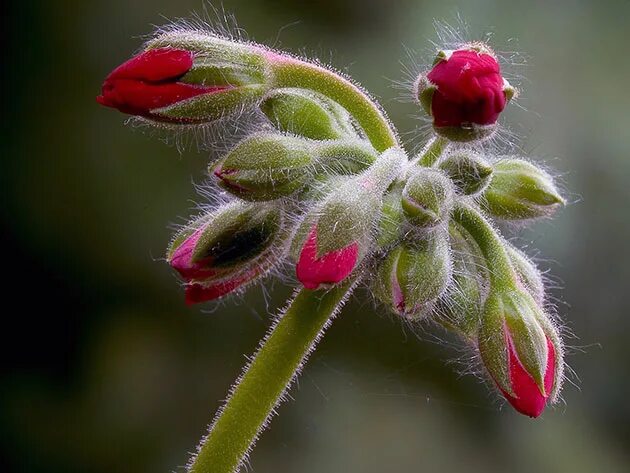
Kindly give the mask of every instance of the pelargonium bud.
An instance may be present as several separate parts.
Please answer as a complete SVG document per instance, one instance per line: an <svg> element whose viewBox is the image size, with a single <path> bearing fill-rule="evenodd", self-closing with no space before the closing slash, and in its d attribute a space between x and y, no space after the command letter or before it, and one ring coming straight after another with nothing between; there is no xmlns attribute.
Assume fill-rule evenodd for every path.
<svg viewBox="0 0 630 473"><path fill-rule="evenodd" d="M348 180L324 199L321 204L306 216L293 242L293 251L297 258L296 273L298 280L308 289L316 289L343 281L351 274L371 247L373 230L377 223L382 206L382 195L397 176L406 158L405 154L400 150L392 148L381 155L371 168L354 178Z"/></svg>
<svg viewBox="0 0 630 473"><path fill-rule="evenodd" d="M453 141L468 141L487 137L494 131L496 122L509 99L514 95L515 91L501 75L500 66L492 50L484 44L474 43L454 51L439 51L432 69L425 75L419 75L415 85L415 93L420 103L433 119L434 128L438 134L442 135Z"/></svg>
<svg viewBox="0 0 630 473"><path fill-rule="evenodd" d="M403 190L401 203L405 214L408 220L415 225L421 227L433 227L444 221L448 216L453 206L454 188L452 181L441 171L425 168L420 168L409 178Z"/></svg>
<svg viewBox="0 0 630 473"><path fill-rule="evenodd" d="M305 140L299 138L277 134L265 134L261 133L247 138L241 142L221 160L212 172L218 177L223 188L243 199L255 201L276 199L290 195L302 187L306 182L309 176L309 169L313 161L312 152Z"/></svg>
<svg viewBox="0 0 630 473"><path fill-rule="evenodd" d="M316 140L328 140L337 139L347 136L357 137L350 114L340 105L324 95L307 89L291 88L282 88L270 91L261 103L260 108L270 121L281 131Z"/></svg>
<svg viewBox="0 0 630 473"><path fill-rule="evenodd" d="M492 181L483 194L487 210L495 217L508 220L537 218L551 215L558 207L563 206L565 202L555 185L552 177L547 173L533 164L524 160L511 158L501 160L495 164Z"/></svg>
<svg viewBox="0 0 630 473"><path fill-rule="evenodd" d="M154 121L186 124L212 121L240 110L259 101L268 89L267 63L262 50L251 46L210 36L191 33L168 33L150 41L145 50L118 67L107 76L103 85L102 94L96 98L100 104L117 109L124 113L143 117Z"/></svg>
<svg viewBox="0 0 630 473"><path fill-rule="evenodd" d="M174 239L167 253L167 260L172 267L179 272L186 282L187 302L194 303L217 298L241 287L273 266L282 252L285 238L285 219L279 208L265 204L252 204L236 202L228 204L188 225Z"/></svg>
<svg viewBox="0 0 630 473"><path fill-rule="evenodd" d="M459 193L466 195L476 195L480 193L489 185L493 171L492 167L483 157L476 153L466 152L468 153L458 153L450 155L440 162L438 167L446 173L450 177Z"/></svg>
<svg viewBox="0 0 630 473"><path fill-rule="evenodd" d="M381 215L378 226L377 242L378 248L384 248L399 242L401 238L403 230L403 225L405 217L402 206L402 189L400 185L396 185L394 189L392 189L384 196Z"/></svg>
<svg viewBox="0 0 630 473"><path fill-rule="evenodd" d="M529 294L520 290L509 290L504 292L492 291L486 301L478 341L479 350L485 366L504 396L517 411L531 417L538 417L544 409L549 399L554 400L560 384L562 369L562 351L555 329Z"/></svg>
<svg viewBox="0 0 630 473"><path fill-rule="evenodd" d="M415 319L427 314L436 300L444 293L450 281L452 268L448 239L445 232L437 232L427 238L413 243L404 243L391 250L379 266L374 282L374 291L378 298L395 312L407 318Z"/></svg>

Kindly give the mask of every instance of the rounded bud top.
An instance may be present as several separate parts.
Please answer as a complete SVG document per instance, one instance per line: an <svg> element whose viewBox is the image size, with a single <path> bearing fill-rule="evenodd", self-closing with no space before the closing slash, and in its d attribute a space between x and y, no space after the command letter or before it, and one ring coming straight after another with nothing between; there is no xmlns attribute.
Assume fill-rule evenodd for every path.
<svg viewBox="0 0 630 473"><path fill-rule="evenodd" d="M438 167L446 173L451 179L460 193L466 195L475 195L480 193L489 185L493 171L492 167L481 155L470 152L466 153L458 153L450 155L440 162Z"/></svg>
<svg viewBox="0 0 630 473"><path fill-rule="evenodd" d="M427 168L421 168L410 177L403 190L401 203L405 215L410 222L419 227L433 227L444 221L448 216L453 206L454 192L454 186L450 179L441 171Z"/></svg>

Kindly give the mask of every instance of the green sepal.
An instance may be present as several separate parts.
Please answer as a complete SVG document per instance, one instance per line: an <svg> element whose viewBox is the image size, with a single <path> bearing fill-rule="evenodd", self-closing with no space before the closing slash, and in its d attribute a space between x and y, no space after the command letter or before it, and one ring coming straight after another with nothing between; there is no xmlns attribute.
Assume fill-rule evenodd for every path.
<svg viewBox="0 0 630 473"><path fill-rule="evenodd" d="M306 143L301 139L293 137L275 134L259 134L247 138L236 146L224 159L219 162L214 171L221 179L220 184L228 191L244 199L254 201L271 200L290 195L304 186L310 175L310 170L313 160L311 151Z"/></svg>
<svg viewBox="0 0 630 473"><path fill-rule="evenodd" d="M268 86L256 84L226 89L193 97L162 108L152 110L152 114L174 121L194 123L214 121L239 112L248 106L252 106L261 100Z"/></svg>
<svg viewBox="0 0 630 473"><path fill-rule="evenodd" d="M543 280L540 272L532 261L521 251L507 243L506 248L507 252L518 278L520 283L530 294L539 305L543 304L545 300L545 289Z"/></svg>
<svg viewBox="0 0 630 473"><path fill-rule="evenodd" d="M495 131L497 127L496 124L484 125L470 123L459 126L433 126L434 131L439 135L444 137L451 141L458 142L468 142L485 140L491 136Z"/></svg>
<svg viewBox="0 0 630 473"><path fill-rule="evenodd" d="M378 247L383 248L396 243L400 240L403 226L405 218L401 202L402 190L400 187L391 190L384 196L381 216L379 221L377 238L376 240Z"/></svg>
<svg viewBox="0 0 630 473"><path fill-rule="evenodd" d="M251 260L267 251L276 241L281 230L283 217L280 209L272 205L242 203L238 202L227 206L224 210L214 217L211 224L206 226L195 247L191 260L194 262L210 258L216 268L229 267Z"/></svg>
<svg viewBox="0 0 630 473"><path fill-rule="evenodd" d="M495 164L493 177L490 184L483 194L487 210L495 217L508 220L528 219L548 216L565 202L556 187L551 177L544 171L533 164L521 159L503 159Z"/></svg>
<svg viewBox="0 0 630 473"><path fill-rule="evenodd" d="M341 106L324 95L307 89L291 88L283 88L273 90L267 94L260 106L261 110L274 125L281 131L316 140L333 140L348 136L357 137L350 114Z"/></svg>

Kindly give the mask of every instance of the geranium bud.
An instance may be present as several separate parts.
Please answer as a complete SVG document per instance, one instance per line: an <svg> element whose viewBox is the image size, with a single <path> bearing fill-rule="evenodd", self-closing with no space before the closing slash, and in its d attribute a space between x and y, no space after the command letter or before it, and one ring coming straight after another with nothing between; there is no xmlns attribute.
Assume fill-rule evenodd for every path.
<svg viewBox="0 0 630 473"><path fill-rule="evenodd" d="M533 164L521 159L503 159L495 164L492 180L490 184L483 194L487 210L495 217L508 220L527 219L549 216L559 207L564 205L565 201L557 189L551 176Z"/></svg>
<svg viewBox="0 0 630 473"><path fill-rule="evenodd" d="M404 219L405 219L401 201L402 195L402 187L398 186L386 194L383 199L383 205L378 227L377 244L379 248L384 248L399 242L402 236Z"/></svg>
<svg viewBox="0 0 630 473"><path fill-rule="evenodd" d="M339 139L347 136L356 137L351 116L345 109L335 102L322 94L305 89L291 88L283 88L270 91L261 103L260 108L270 121L281 131L316 140L326 140Z"/></svg>
<svg viewBox="0 0 630 473"><path fill-rule="evenodd" d="M513 267L517 275L519 282L522 286L534 299L538 305L542 306L545 300L545 288L543 279L541 274L534 263L521 251L509 244L505 246Z"/></svg>
<svg viewBox="0 0 630 473"><path fill-rule="evenodd" d="M150 41L143 52L124 63L109 74L104 82L101 95L96 100L103 105L117 109L122 112L160 122L179 123L201 123L215 120L258 102L268 89L266 63L263 53L257 48L216 37L182 33L169 33Z"/></svg>
<svg viewBox="0 0 630 473"><path fill-rule="evenodd" d="M439 168L445 172L450 177L459 193L466 195L476 195L480 193L489 185L493 170L491 165L481 156L475 153L468 152L453 154L448 156L439 163Z"/></svg>
<svg viewBox="0 0 630 473"><path fill-rule="evenodd" d="M383 303L387 304L395 312L404 317L414 319L428 313L434 303L445 291L450 281L452 267L451 262L448 239L444 232L439 231L423 240L416 241L412 244L403 243L391 250L379 266L374 284L375 293Z"/></svg>
<svg viewBox="0 0 630 473"><path fill-rule="evenodd" d="M275 263L282 252L286 235L284 217L278 208L265 204L252 204L236 202L224 206L190 224L175 237L167 255L168 262L187 282L187 300L191 299L190 294L197 294L194 298L208 300L216 298L228 293L267 271Z"/></svg>
<svg viewBox="0 0 630 473"><path fill-rule="evenodd" d="M556 344L558 339L554 329L531 296L520 290L509 290L504 292L492 291L486 301L478 341L479 350L485 366L504 396L517 411L531 417L538 417L544 409L549 398L553 399L560 382L561 368L561 348Z"/></svg>
<svg viewBox="0 0 630 473"><path fill-rule="evenodd" d="M450 179L441 171L425 168L420 168L409 178L402 192L402 207L408 220L415 225L421 227L433 227L444 221L448 216L452 208L454 196L454 186Z"/></svg>
<svg viewBox="0 0 630 473"><path fill-rule="evenodd" d="M313 161L312 152L305 141L299 138L271 133L273 134L260 134L248 137L240 143L222 159L212 172L219 179L222 187L241 198L254 201L271 200L290 195L305 185L309 175L309 170Z"/></svg>
<svg viewBox="0 0 630 473"><path fill-rule="evenodd" d="M496 121L508 101L514 94L514 90L502 76L499 64L493 52L487 46L480 43L474 43L454 51L439 51L433 67L427 74L418 76L415 86L415 93L418 100L425 110L433 119L433 123L435 131L453 141L468 141L488 137L494 130Z"/></svg>
<svg viewBox="0 0 630 473"><path fill-rule="evenodd" d="M381 211L383 194L398 175L406 157L401 150L392 148L381 155L371 168L341 185L327 196L322 203L307 215L296 235L293 244L293 252L297 257L296 274L298 279L307 289L315 289L340 282L350 275L371 248L373 231L377 223Z"/></svg>

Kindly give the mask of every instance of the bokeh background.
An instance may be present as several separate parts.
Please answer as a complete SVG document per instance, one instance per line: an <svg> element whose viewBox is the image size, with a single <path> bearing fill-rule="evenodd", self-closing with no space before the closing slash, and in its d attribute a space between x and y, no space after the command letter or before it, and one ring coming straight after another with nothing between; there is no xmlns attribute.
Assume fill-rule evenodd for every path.
<svg viewBox="0 0 630 473"><path fill-rule="evenodd" d="M415 129L415 106L398 102L390 81L403 77L401 62L410 64L405 47L423 52L435 41L434 18L458 25L458 15L468 23L473 39L491 31L498 49L526 52L527 64L514 71L525 76L521 108L510 106L505 120L522 139L522 148L559 170L573 202L551 222L543 222L521 234L519 242L535 249L563 289L554 291L562 315L575 335L568 361L577 374L564 390L564 403L534 422L507 409L482 382L460 374L462 353L444 333L414 335L393 319L378 313L359 294L333 325L280 412L250 458L254 472L505 472L626 472L630 461L629 357L630 201L628 20L630 3L624 0L503 1L341 0L224 0L224 5L253 39L297 52L304 49L348 71L379 98L404 133ZM0 175L4 294L0 423L5 472L179 472L234 379L289 291L279 286L253 289L245 298L202 309L185 307L177 279L160 259L171 234L168 225L188 215L197 197L191 183L201 181L207 157L192 147L182 153L140 131L124 127L122 115L97 106L94 99L106 74L133 53L155 24L203 10L202 0L10 1L4 27L2 171Z"/></svg>

